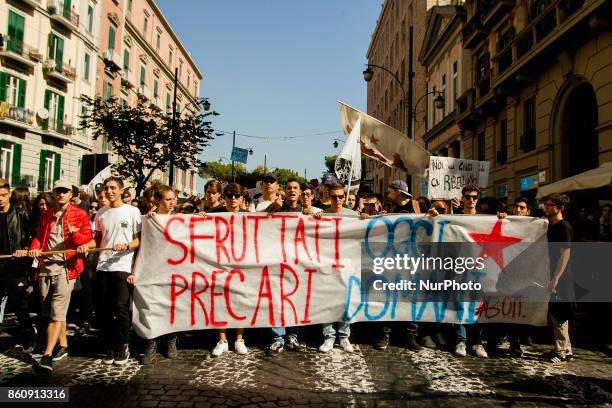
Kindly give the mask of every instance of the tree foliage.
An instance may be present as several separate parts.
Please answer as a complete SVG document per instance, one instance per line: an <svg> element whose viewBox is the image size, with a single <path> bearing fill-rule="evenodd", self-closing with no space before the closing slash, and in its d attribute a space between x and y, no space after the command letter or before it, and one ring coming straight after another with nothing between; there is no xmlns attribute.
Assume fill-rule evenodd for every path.
<svg viewBox="0 0 612 408"><path fill-rule="evenodd" d="M228 183L232 182L231 171L231 164L221 163L215 161L203 163L199 171L199 176L206 178L215 179L223 183ZM253 171L248 172L242 163L235 163L235 181L241 185L250 188L255 187L257 182L263 179L266 173L263 166L257 166ZM277 168L269 172L274 174L280 185L286 184L287 180L294 178L301 182L305 182L304 178L299 176L298 173L292 170L283 168Z"/></svg>
<svg viewBox="0 0 612 408"><path fill-rule="evenodd" d="M334 155L330 156L326 156L324 157L325 165L328 171L328 172L335 173L335 162L338 156L337 155Z"/></svg>
<svg viewBox="0 0 612 408"><path fill-rule="evenodd" d="M215 112L202 113L189 111L182 115L177 112L176 119L172 121L172 115L161 111L155 106L148 103L145 98L140 98L135 106L121 106L115 98L105 99L100 97L92 98L82 96L82 100L87 109L86 114L82 116L80 124L82 128L92 129L94 140L103 137L120 159L113 169L119 176L131 182L138 196L143 191L155 170L164 172L168 169L171 157L173 157L175 168L186 170L200 166L198 156L214 137L209 116L219 114Z"/></svg>

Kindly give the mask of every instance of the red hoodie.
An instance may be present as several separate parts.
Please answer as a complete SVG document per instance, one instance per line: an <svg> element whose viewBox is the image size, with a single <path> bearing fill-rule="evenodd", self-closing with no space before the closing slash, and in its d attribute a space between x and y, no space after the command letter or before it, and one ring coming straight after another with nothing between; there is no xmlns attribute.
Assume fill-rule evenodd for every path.
<svg viewBox="0 0 612 408"><path fill-rule="evenodd" d="M65 250L74 249L91 241L92 237L91 225L87 213L81 209L69 203L63 218L64 236L64 246ZM42 213L40 218L38 231L32 242L30 249L41 249L43 252L48 250L48 239L50 234L50 230L57 220L55 213L55 208L50 208ZM74 252L65 254L66 264L69 280L76 279L84 269L86 256L87 255ZM69 222L73 229L79 229L69 236L68 229ZM39 270L43 260L39 259Z"/></svg>

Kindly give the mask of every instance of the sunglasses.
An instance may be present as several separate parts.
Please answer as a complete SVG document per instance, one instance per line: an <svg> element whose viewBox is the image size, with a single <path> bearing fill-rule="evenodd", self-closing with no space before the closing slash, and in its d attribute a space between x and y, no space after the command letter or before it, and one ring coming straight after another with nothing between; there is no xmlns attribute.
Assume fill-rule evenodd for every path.
<svg viewBox="0 0 612 408"><path fill-rule="evenodd" d="M376 203L364 203L363 206L366 207L375 207L376 205Z"/></svg>
<svg viewBox="0 0 612 408"><path fill-rule="evenodd" d="M343 195L331 195L329 196L333 199L344 199L345 196Z"/></svg>
<svg viewBox="0 0 612 408"><path fill-rule="evenodd" d="M478 200L478 195L469 195L467 194L463 196L466 200L472 199L473 200Z"/></svg>
<svg viewBox="0 0 612 408"><path fill-rule="evenodd" d="M231 199L237 199L241 197L241 195L239 194L233 194L229 193L225 195L226 198Z"/></svg>

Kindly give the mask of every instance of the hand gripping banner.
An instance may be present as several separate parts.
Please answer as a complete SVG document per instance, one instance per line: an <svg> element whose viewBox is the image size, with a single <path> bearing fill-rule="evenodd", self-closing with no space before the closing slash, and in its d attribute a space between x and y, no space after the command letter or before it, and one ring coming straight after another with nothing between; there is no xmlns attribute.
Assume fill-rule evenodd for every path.
<svg viewBox="0 0 612 408"><path fill-rule="evenodd" d="M141 244L135 266L135 279L133 323L138 334L146 338L153 338L170 332L222 328L297 326L340 321L417 321L459 323L493 322L546 325L549 271L546 241L547 221L528 217L463 216L389 215L362 220L356 217L325 214L319 219L295 213L220 213L203 217L194 215L160 215L143 219Z"/></svg>

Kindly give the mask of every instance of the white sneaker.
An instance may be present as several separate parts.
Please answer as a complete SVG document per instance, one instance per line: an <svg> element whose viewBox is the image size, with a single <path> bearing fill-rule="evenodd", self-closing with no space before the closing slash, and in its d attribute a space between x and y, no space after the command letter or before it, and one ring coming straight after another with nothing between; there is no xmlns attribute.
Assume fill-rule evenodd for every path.
<svg viewBox="0 0 612 408"><path fill-rule="evenodd" d="M329 352L333 349L335 341L335 339L333 338L326 338L324 342L319 348L319 351L324 353L328 353Z"/></svg>
<svg viewBox="0 0 612 408"><path fill-rule="evenodd" d="M244 339L237 339L234 344L234 348L236 353L242 355L248 354L248 350L245 344Z"/></svg>
<svg viewBox="0 0 612 408"><path fill-rule="evenodd" d="M488 358L488 355L484 348L481 344L476 344L478 345L474 345L472 348L476 356L480 358Z"/></svg>
<svg viewBox="0 0 612 408"><path fill-rule="evenodd" d="M346 353L353 353L354 351L354 349L348 338L341 338L340 341L340 345Z"/></svg>
<svg viewBox="0 0 612 408"><path fill-rule="evenodd" d="M457 344L455 348L455 355L458 357L465 357L467 356L466 345L465 343L461 342Z"/></svg>
<svg viewBox="0 0 612 408"><path fill-rule="evenodd" d="M228 342L226 341L220 340L216 345L211 354L215 357L220 357L223 353L227 353L228 351Z"/></svg>

